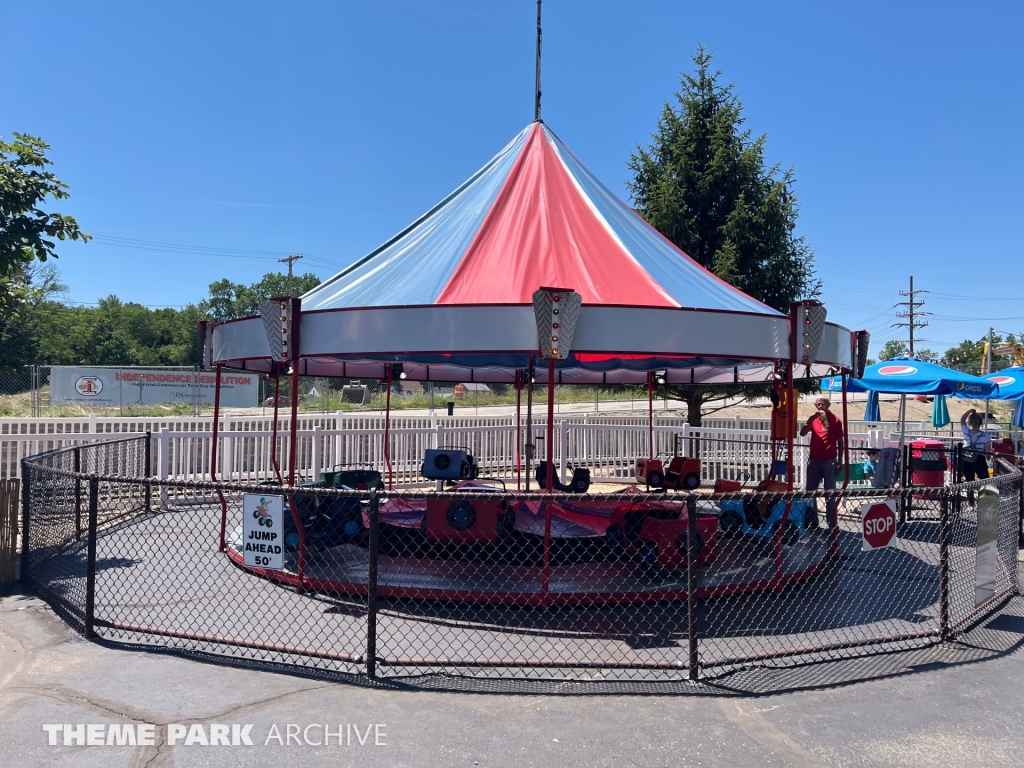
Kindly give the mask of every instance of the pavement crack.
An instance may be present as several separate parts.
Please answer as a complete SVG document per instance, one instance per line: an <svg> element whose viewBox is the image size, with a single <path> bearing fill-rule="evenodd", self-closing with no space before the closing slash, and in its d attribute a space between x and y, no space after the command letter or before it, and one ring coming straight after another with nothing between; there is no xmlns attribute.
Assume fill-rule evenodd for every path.
<svg viewBox="0 0 1024 768"><path fill-rule="evenodd" d="M102 700L95 699L81 692L61 687L31 686L16 686L8 689L53 699L68 704L80 706L87 705L86 708L111 717L142 723L157 723L147 715L136 712L122 711L112 703L106 703Z"/></svg>

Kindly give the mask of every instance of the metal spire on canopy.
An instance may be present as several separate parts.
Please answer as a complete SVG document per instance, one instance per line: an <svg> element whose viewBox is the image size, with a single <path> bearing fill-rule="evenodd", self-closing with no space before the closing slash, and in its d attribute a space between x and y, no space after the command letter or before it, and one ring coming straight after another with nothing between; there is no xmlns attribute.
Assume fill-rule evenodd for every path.
<svg viewBox="0 0 1024 768"><path fill-rule="evenodd" d="M537 0L537 31L536 54L535 106L535 122L541 122L541 59L542 37L541 10L542 0Z"/></svg>

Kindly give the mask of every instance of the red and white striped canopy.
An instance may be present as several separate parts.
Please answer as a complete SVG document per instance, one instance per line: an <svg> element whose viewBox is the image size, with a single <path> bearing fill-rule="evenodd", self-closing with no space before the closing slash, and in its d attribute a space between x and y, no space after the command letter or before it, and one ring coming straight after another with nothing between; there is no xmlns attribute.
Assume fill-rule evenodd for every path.
<svg viewBox="0 0 1024 768"><path fill-rule="evenodd" d="M303 296L299 346L303 371L313 375L368 376L384 362L404 362L410 379L471 380L462 370L475 369L474 380L508 380L505 372L525 367L539 348L531 298L537 287L555 285L576 290L583 302L569 359L558 364L563 376L591 380L655 369L733 369L745 363L790 359L790 319L714 276L677 248L599 181L542 122L534 122L453 193L391 239ZM242 367L263 368L270 353L258 317L217 325L213 335L214 359ZM827 365L850 366L850 332L827 323L819 360Z"/></svg>

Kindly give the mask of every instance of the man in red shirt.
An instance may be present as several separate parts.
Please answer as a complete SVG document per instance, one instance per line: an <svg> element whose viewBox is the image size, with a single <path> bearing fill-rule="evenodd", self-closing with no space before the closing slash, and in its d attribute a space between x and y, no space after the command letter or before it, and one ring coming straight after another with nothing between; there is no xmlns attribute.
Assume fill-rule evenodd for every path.
<svg viewBox="0 0 1024 768"><path fill-rule="evenodd" d="M815 492L822 483L825 490L835 490L837 462L840 447L843 443L843 424L830 410L830 400L824 396L820 396L814 400L816 411L801 428L800 436L811 434L809 452L809 459L806 472L806 490ZM827 504L829 522L833 520L835 508L835 501L830 499Z"/></svg>

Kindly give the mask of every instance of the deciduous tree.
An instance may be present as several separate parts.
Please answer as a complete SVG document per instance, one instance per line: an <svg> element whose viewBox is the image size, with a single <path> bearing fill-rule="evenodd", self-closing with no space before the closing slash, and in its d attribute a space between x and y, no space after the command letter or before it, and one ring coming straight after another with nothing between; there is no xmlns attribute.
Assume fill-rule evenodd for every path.
<svg viewBox="0 0 1024 768"><path fill-rule="evenodd" d="M46 168L53 163L44 155L50 147L41 139L24 133L13 133L14 140L10 142L0 140L0 279L9 279L34 260L43 261L56 256L54 239L88 241L91 236L81 231L77 222L73 217L45 211L41 207L48 197L57 200L69 197L68 187Z"/></svg>

